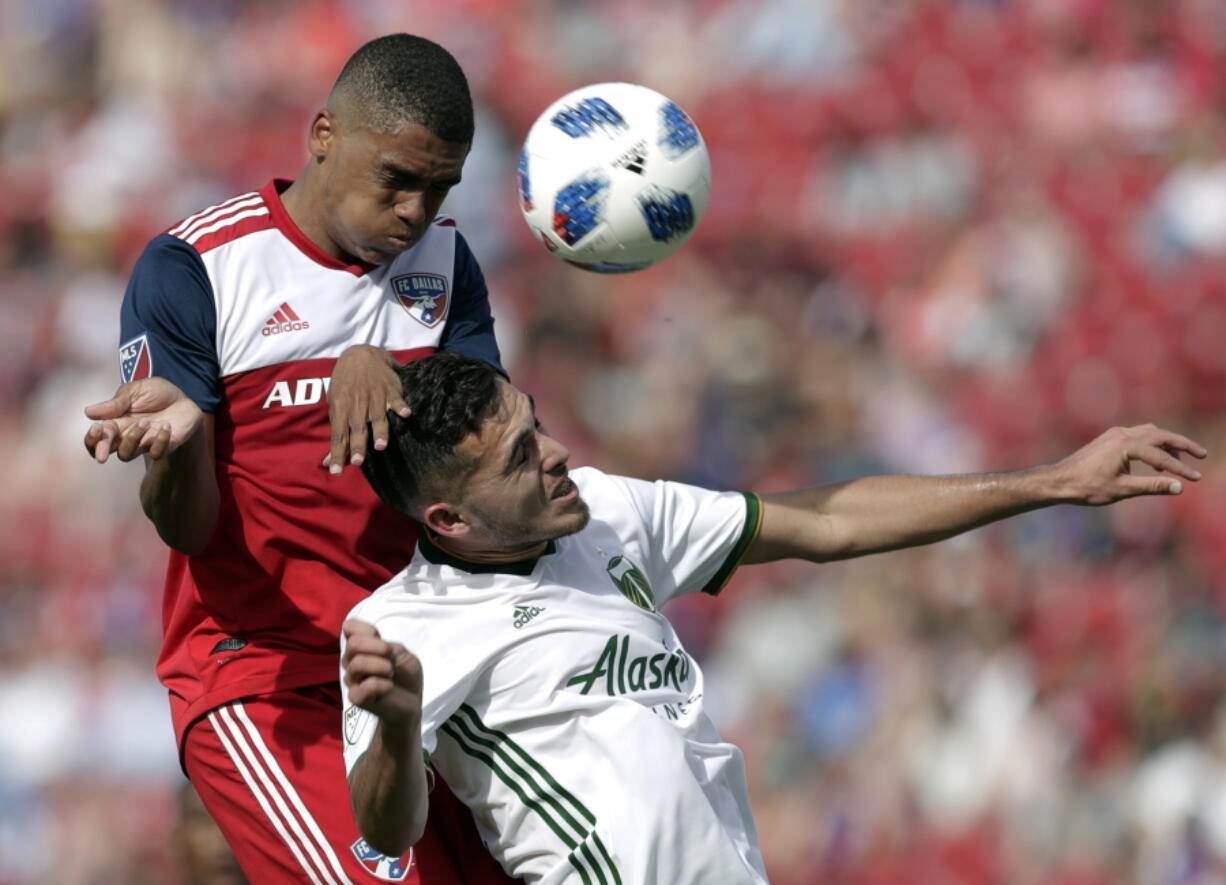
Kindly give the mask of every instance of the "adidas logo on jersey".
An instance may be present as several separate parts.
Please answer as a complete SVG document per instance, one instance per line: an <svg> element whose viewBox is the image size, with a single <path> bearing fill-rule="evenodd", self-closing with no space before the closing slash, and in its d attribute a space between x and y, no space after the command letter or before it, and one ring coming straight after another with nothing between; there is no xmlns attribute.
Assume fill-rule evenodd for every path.
<svg viewBox="0 0 1226 885"><path fill-rule="evenodd" d="M309 329L309 323L303 320L295 313L287 302L283 302L279 309L266 322L261 331L262 335L269 336L287 332L291 332Z"/></svg>
<svg viewBox="0 0 1226 885"><path fill-rule="evenodd" d="M544 609L536 606L516 605L513 612L514 618L513 625L515 629L520 629L538 615L542 613Z"/></svg>

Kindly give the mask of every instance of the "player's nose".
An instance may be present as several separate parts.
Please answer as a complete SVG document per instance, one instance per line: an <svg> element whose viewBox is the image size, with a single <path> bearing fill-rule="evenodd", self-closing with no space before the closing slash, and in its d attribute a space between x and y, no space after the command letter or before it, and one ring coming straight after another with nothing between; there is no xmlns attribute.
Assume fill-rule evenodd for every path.
<svg viewBox="0 0 1226 885"><path fill-rule="evenodd" d="M548 474L565 468L570 456L570 452L561 442L545 434L541 434L540 441L542 456L542 469Z"/></svg>
<svg viewBox="0 0 1226 885"><path fill-rule="evenodd" d="M425 208L423 196L420 192L407 195L396 203L394 209L396 216L410 226L416 228L421 225L425 217Z"/></svg>

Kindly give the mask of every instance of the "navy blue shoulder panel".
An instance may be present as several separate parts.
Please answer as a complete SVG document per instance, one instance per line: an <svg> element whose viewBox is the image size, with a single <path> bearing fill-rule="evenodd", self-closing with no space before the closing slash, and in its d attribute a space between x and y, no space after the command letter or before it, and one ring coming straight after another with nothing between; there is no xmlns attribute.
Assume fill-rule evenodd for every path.
<svg viewBox="0 0 1226 885"><path fill-rule="evenodd" d="M506 372L501 365L500 354L494 333L494 322L491 314L487 290L483 275L476 259L463 236L457 230L453 279L453 302L440 343L440 349L454 351L486 361L505 376Z"/></svg>
<svg viewBox="0 0 1226 885"><path fill-rule="evenodd" d="M136 263L122 303L120 361L123 382L155 374L173 382L206 412L215 412L220 399L220 371L216 345L216 310L211 283L199 254L192 246L173 236L162 234L151 241Z"/></svg>

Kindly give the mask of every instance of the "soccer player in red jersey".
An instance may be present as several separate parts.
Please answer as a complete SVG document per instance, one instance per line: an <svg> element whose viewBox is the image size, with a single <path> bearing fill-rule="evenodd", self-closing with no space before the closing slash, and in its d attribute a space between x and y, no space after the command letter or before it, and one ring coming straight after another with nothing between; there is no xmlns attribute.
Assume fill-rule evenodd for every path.
<svg viewBox="0 0 1226 885"><path fill-rule="evenodd" d="M460 178L473 135L473 107L464 74L450 53L428 40L400 33L366 43L348 61L309 130L309 162L296 182L276 181L187 217L150 242L134 270L121 309L121 385L112 399L90 406L85 446L96 460L146 458L140 503L171 550L164 595L164 640L156 671L167 689L184 769L253 882L328 885L372 880L444 885L507 882L485 850L470 817L440 785L433 796L431 833L403 857L384 857L362 840L353 821L342 757L337 638L344 613L404 566L418 527L384 507L359 473L342 468L362 461L369 438L377 449L386 445L388 409L407 414L394 366L439 350L456 351L500 366L483 276L454 222L438 215L440 204Z"/></svg>

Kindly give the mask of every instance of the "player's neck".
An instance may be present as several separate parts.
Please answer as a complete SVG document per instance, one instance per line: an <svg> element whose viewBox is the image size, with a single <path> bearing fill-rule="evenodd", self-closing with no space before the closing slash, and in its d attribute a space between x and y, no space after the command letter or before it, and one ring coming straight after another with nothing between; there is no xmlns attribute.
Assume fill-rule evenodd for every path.
<svg viewBox="0 0 1226 885"><path fill-rule="evenodd" d="M456 538L449 538L430 533L426 540L444 553L458 560L479 565L498 565L538 559L546 553L551 542L543 541L520 547L500 547L479 542L475 543Z"/></svg>
<svg viewBox="0 0 1226 885"><path fill-rule="evenodd" d="M314 192L312 168L309 162L301 174L280 196L286 212L291 220L307 238L326 254L339 260L350 260L327 233L326 229L322 222L322 216L318 209L318 200Z"/></svg>

